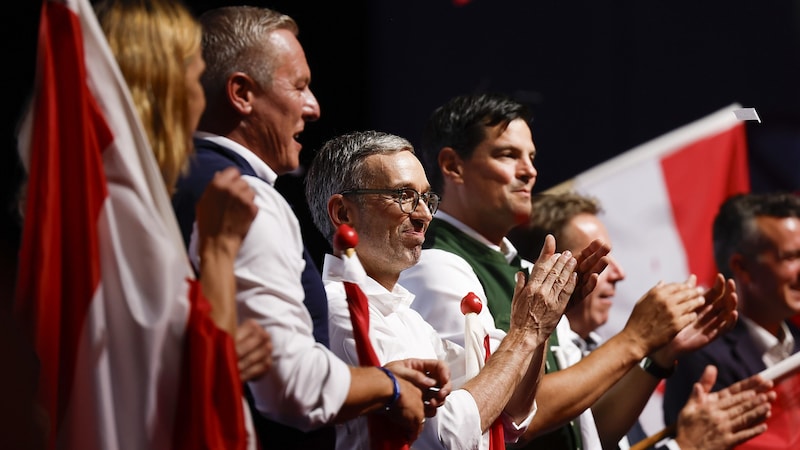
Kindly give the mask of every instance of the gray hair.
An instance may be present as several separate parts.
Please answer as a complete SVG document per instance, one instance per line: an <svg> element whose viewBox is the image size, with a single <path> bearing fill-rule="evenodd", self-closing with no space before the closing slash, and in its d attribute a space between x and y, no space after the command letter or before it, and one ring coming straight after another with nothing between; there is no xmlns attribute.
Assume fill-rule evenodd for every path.
<svg viewBox="0 0 800 450"><path fill-rule="evenodd" d="M198 18L203 28L202 43L202 53L207 66L201 79L209 102L215 101L223 95L227 79L233 72L242 72L247 74L263 87L271 85L273 72L276 66L275 53L267 41L269 33L279 30L287 30L297 36L299 30L297 24L291 17L267 8L248 6L230 6L208 10Z"/></svg>
<svg viewBox="0 0 800 450"><path fill-rule="evenodd" d="M347 190L364 188L375 182L374 175L365 171L364 162L368 156L379 154L390 154L406 151L415 152L409 141L396 135L374 131L365 131L346 134L327 141L315 156L306 176L305 185L306 197L315 225L331 243L335 230L328 216L327 207L328 201L333 195Z"/></svg>

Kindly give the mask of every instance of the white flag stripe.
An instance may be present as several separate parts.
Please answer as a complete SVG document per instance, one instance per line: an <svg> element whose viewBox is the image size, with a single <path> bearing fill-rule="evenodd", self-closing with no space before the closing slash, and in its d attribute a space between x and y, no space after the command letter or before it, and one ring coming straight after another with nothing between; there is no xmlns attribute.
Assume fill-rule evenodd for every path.
<svg viewBox="0 0 800 450"><path fill-rule="evenodd" d="M619 183L587 183L579 176L575 181L575 190L600 198L604 211L602 219L608 230L613 246L612 254L623 266L627 275L625 280L617 285L615 301L607 324L597 331L606 339L622 329L635 302L659 280L684 280L688 275L688 266L680 237L677 233L661 169L656 159L639 160L638 165L628 165L613 176ZM641 214L648 218L646 223L636 218ZM619 182L624 185L623 190L628 195L621 195Z"/></svg>
<svg viewBox="0 0 800 450"><path fill-rule="evenodd" d="M772 366L767 368L759 373L762 377L768 380L778 380L791 373L798 370L800 367L800 352L798 352Z"/></svg>
<svg viewBox="0 0 800 450"><path fill-rule="evenodd" d="M744 108L740 109L733 110L735 117L739 120L753 120L757 121L761 124L761 120L755 108Z"/></svg>
<svg viewBox="0 0 800 450"><path fill-rule="evenodd" d="M485 354L484 339L486 335L485 329L476 313L469 313L465 315L465 334L464 338L465 346L465 361L466 369L464 381L470 380L478 374L485 364Z"/></svg>

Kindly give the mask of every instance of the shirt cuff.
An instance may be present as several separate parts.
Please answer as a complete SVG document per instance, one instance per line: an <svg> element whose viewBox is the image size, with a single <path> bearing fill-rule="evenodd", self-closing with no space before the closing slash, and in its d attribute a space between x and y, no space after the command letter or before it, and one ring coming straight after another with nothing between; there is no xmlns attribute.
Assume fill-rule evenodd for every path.
<svg viewBox="0 0 800 450"><path fill-rule="evenodd" d="M534 401L531 410L525 419L518 424L514 420L512 416L503 411L500 416L504 431L505 442L516 443L525 432L529 426L538 409L538 406L535 400Z"/></svg>

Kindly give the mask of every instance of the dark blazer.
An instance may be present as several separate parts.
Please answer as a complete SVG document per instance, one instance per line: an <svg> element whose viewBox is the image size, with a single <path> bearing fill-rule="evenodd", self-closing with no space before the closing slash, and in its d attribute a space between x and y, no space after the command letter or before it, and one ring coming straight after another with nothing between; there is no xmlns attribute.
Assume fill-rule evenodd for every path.
<svg viewBox="0 0 800 450"><path fill-rule="evenodd" d="M666 424L676 423L680 410L689 399L694 383L698 381L707 365L715 365L718 369L718 376L712 391L716 391L755 374L767 368L762 360L762 354L751 337L744 323L740 319L733 329L701 349L679 358L675 372L671 377L666 380L666 388L663 401L664 419ZM795 340L794 352L800 351L800 329L791 323L787 322L789 328Z"/></svg>

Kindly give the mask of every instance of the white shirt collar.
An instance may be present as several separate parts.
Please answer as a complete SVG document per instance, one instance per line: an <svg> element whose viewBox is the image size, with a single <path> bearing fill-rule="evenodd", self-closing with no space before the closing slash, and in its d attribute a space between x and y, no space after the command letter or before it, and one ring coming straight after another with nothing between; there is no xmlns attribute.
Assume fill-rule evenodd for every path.
<svg viewBox="0 0 800 450"><path fill-rule="evenodd" d="M767 367L771 367L789 356L793 353L795 343L794 338L786 323L782 320L781 327L783 338L780 342L776 336L775 336L750 319L742 315L740 318L754 341L757 347L762 353L762 359Z"/></svg>
<svg viewBox="0 0 800 450"><path fill-rule="evenodd" d="M494 244L488 240L479 233L462 222L440 209L436 213L435 217L444 221L455 227L462 232L484 244L488 247L503 254L506 260L510 263L517 256L518 252L511 242L505 237L503 239L500 246Z"/></svg>
<svg viewBox="0 0 800 450"><path fill-rule="evenodd" d="M274 187L278 174L269 167L263 160L250 150L238 143L226 137L202 131L198 131L193 134L195 138L207 140L235 152L249 163L258 177L261 178Z"/></svg>
<svg viewBox="0 0 800 450"><path fill-rule="evenodd" d="M403 310L408 310L414 299L414 295L399 284L395 284L393 290L389 291L375 280L366 275L360 262L350 261L346 264L343 259L330 254L325 254L322 273L323 280L336 282L349 281L356 283L366 296L370 304L376 307L382 314L387 315Z"/></svg>

